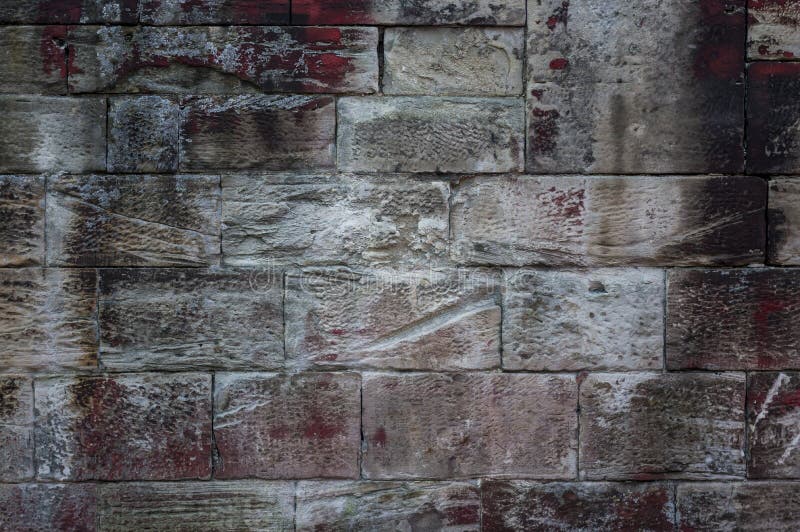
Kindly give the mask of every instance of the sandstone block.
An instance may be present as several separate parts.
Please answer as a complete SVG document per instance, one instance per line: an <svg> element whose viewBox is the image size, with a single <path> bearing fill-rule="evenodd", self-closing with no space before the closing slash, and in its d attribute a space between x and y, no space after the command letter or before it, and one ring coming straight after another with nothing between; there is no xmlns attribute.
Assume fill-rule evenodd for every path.
<svg viewBox="0 0 800 532"><path fill-rule="evenodd" d="M798 28L800 24L800 3L796 0L748 0L748 39L747 44L748 60L780 60L800 58L800 32Z"/></svg>
<svg viewBox="0 0 800 532"><path fill-rule="evenodd" d="M0 93L45 94L64 94L68 91L66 82L68 69L66 38L66 26L6 26L0 28ZM1 14L4 7L0 7Z"/></svg>
<svg viewBox="0 0 800 532"><path fill-rule="evenodd" d="M800 101L796 97L800 89L800 63L762 63L752 63L748 70L748 93L747 106L748 128L748 172L761 174L774 173L800 173L800 133L796 125L800 119Z"/></svg>
<svg viewBox="0 0 800 532"><path fill-rule="evenodd" d="M0 176L0 219L3 223L0 227L0 247L3 251L0 261L0 267L15 267L41 264L44 254L44 203L45 182L43 178L31 176Z"/></svg>
<svg viewBox="0 0 800 532"><path fill-rule="evenodd" d="M0 481L13 482L25 480L32 478L34 474L33 455L33 432L34 412L33 387L30 379L20 376L2 375L0 379L0 426L2 430L0 434ZM0 502L4 498L0 494Z"/></svg>
<svg viewBox="0 0 800 532"><path fill-rule="evenodd" d="M748 377L748 392L747 403L749 436L748 471L748 478L800 478L800 455L797 448L800 441L800 427L797 422L800 412L800 374L796 373L751 373Z"/></svg>
<svg viewBox="0 0 800 532"><path fill-rule="evenodd" d="M136 24L138 16L138 0L3 0L0 10L0 23L75 24L96 24L100 23L119 24Z"/></svg>
<svg viewBox="0 0 800 532"><path fill-rule="evenodd" d="M795 266L800 265L800 182L792 178L784 178L778 177L769 180L768 237L768 263Z"/></svg>
<svg viewBox="0 0 800 532"><path fill-rule="evenodd" d="M0 507L4 509L0 514L0 530L19 531L67 530L84 531L95 530L96 520L96 489L94 484L0 484Z"/></svg>
<svg viewBox="0 0 800 532"><path fill-rule="evenodd" d="M110 102L108 122L109 132L108 159L107 163L109 172L132 173L161 172L165 173L176 172L178 168L178 155L180 124L180 107L170 99L158 96L112 98Z"/></svg>
<svg viewBox="0 0 800 532"><path fill-rule="evenodd" d="M466 2L454 2L447 0L428 0L424 2L410 2L402 0L293 0L292 5L292 19L295 24L358 24L381 25L499 25L520 26L525 24L525 0L477 0Z"/></svg>
<svg viewBox="0 0 800 532"><path fill-rule="evenodd" d="M192 0L188 2L184 0L138 0L140 4L140 23L145 24L159 25L234 24L288 24L290 20L290 0Z"/></svg>

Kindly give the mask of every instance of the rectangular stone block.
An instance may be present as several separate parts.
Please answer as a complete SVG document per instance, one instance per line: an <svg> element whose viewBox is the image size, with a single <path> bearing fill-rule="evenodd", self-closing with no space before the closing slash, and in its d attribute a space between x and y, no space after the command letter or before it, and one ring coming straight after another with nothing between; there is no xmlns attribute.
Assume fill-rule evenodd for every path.
<svg viewBox="0 0 800 532"><path fill-rule="evenodd" d="M800 58L800 3L796 0L748 0L748 39L747 44L748 60L783 60Z"/></svg>
<svg viewBox="0 0 800 532"><path fill-rule="evenodd" d="M292 21L297 24L356 24L379 25L490 25L523 26L525 19L525 0L477 0L466 2L453 2L446 0L429 0L422 2L411 2L400 0L293 0L292 5Z"/></svg>
<svg viewBox="0 0 800 532"><path fill-rule="evenodd" d="M542 374L403 374L363 374L363 432L364 436L363 469L365 477L370 479L423 478L429 479L486 476L557 479L572 478L576 475L577 419L577 385L572 375Z"/></svg>
<svg viewBox="0 0 800 532"><path fill-rule="evenodd" d="M768 243L767 258L769 263L792 266L800 265L800 181L793 178L776 177L769 180L768 220Z"/></svg>
<svg viewBox="0 0 800 532"><path fill-rule="evenodd" d="M746 36L745 0L679 0L672 2L649 0L632 5L626 0L576 4L559 0L528 1L528 120L527 171L538 173L738 173L744 169L744 55L742 49Z"/></svg>
<svg viewBox="0 0 800 532"><path fill-rule="evenodd" d="M748 128L748 153L747 166L748 172L760 174L779 173L795 174L800 172L800 132L797 127L800 116L800 100L796 97L800 89L800 63L789 63L764 62L751 64L748 71L748 93L747 106Z"/></svg>
<svg viewBox="0 0 800 532"><path fill-rule="evenodd" d="M615 374L590 374L582 384L580 395L580 425L581 429L580 468L582 478L589 480L646 480L667 478L690 479L741 477L745 474L744 451L745 430L744 421L745 381L743 373L714 374L694 373L619 373Z"/></svg>
<svg viewBox="0 0 800 532"><path fill-rule="evenodd" d="M387 28L384 35L384 59L383 90L384 94L416 94L482 96L520 96L523 89L523 73L524 33L522 29L461 28Z"/></svg>
<svg viewBox="0 0 800 532"><path fill-rule="evenodd" d="M303 478L359 478L360 418L360 379L357 374L333 373L279 375L271 373L243 373L239 374L217 374L214 395L214 431L216 448L215 477L228 479L249 477L298 479Z"/></svg>
<svg viewBox="0 0 800 532"><path fill-rule="evenodd" d="M363 172L495 172L519 171L523 170L524 130L523 100L515 98L440 98L422 97L379 97L341 98L338 102L338 132L337 151L339 168L344 171Z"/></svg>
<svg viewBox="0 0 800 532"><path fill-rule="evenodd" d="M288 24L290 20L290 0L193 0L189 1L181 0L138 0L140 4L140 23L152 25L191 25L214 24L224 25L235 24Z"/></svg>
<svg viewBox="0 0 800 532"><path fill-rule="evenodd" d="M69 77L70 91L77 92L229 93L272 92L333 93L372 93L378 90L378 28L284 27L247 26L179 27L157 27L85 26L70 28L69 41L75 57L71 57L72 72Z"/></svg>
<svg viewBox="0 0 800 532"><path fill-rule="evenodd" d="M178 155L180 128L180 107L176 102L162 96L142 96L110 98L108 122L109 131L107 168L109 172L130 173L175 173L178 169Z"/></svg>
<svg viewBox="0 0 800 532"><path fill-rule="evenodd" d="M15 267L41 264L44 256L44 231L45 181L43 177L27 176L0 176L0 219L3 223L0 227L0 247L3 251L0 257L0 267Z"/></svg>
<svg viewBox="0 0 800 532"><path fill-rule="evenodd" d="M506 270L504 283L503 342L503 368L511 370L554 371L659 369L663 366L664 275L662 271L649 269L596 269L588 271L541 270Z"/></svg>
<svg viewBox="0 0 800 532"><path fill-rule="evenodd" d="M211 475L212 436L211 431L211 376L196 374L130 374L111 376L84 376L41 379L35 382L36 418L35 441L38 472L38 478L54 480L168 480L207 478Z"/></svg>
<svg viewBox="0 0 800 532"><path fill-rule="evenodd" d="M88 531L95 530L96 522L96 487L92 484L74 484L0 484L0 508L4 508L0 515L0 529L11 531L27 531L62 530Z"/></svg>
<svg viewBox="0 0 800 532"><path fill-rule="evenodd" d="M33 433L34 413L33 386L30 379L22 376L2 375L0 379L0 442L0 481L7 482L16 482L30 479L34 476L33 453ZM0 494L0 502L4 498Z"/></svg>
<svg viewBox="0 0 800 532"><path fill-rule="evenodd" d="M800 412L800 372L778 373L749 373L748 380L747 412L748 416L748 478L800 478L800 427L797 422Z"/></svg>
<svg viewBox="0 0 800 532"><path fill-rule="evenodd" d="M181 130L180 168L185 171L222 170L273 170L329 168L334 166L334 143L336 127L335 104L333 97L289 96L264 95L243 97L203 97L189 98L183 101L184 115Z"/></svg>
<svg viewBox="0 0 800 532"><path fill-rule="evenodd" d="M408 271L356 271L340 269L311 269L288 274L286 284L286 357L303 366L310 364L319 367L368 367L381 369L454 371L498 368L500 364L500 327L499 280L490 274L444 270Z"/></svg>
<svg viewBox="0 0 800 532"><path fill-rule="evenodd" d="M22 96L0 95L0 112L4 117L0 124L0 172L12 173L67 172L77 172L106 171L106 99L101 97L63 98L48 96Z"/></svg>
<svg viewBox="0 0 800 532"><path fill-rule="evenodd" d="M0 6L0 23L73 24L96 24L100 23L119 24L136 24L138 17L138 0L4 0Z"/></svg>
<svg viewBox="0 0 800 532"><path fill-rule="evenodd" d="M47 197L47 265L116 267L123 266L205 266L219 262L220 202L219 180L218 176L111 176L57 176L49 182Z"/></svg>
<svg viewBox="0 0 800 532"><path fill-rule="evenodd" d="M259 369L277 369L283 365L283 272L269 274L255 271L219 271L176 269L107 269L100 272L100 307L99 312L101 355L104 368L113 371L156 371L210 369L248 370Z"/></svg>
<svg viewBox="0 0 800 532"><path fill-rule="evenodd" d="M433 482L373 482L332 481L328 482L298 482L296 523L298 531L339 530L364 530L379 531L414 530L443 530L455 532L476 531L480 529L480 498L478 488L473 484L462 482L437 483Z"/></svg>
<svg viewBox="0 0 800 532"><path fill-rule="evenodd" d="M501 265L594 266L645 265L674 266L700 264L744 265L763 261L765 242L766 185L761 179L753 177L608 176L598 177L558 176L490 176L462 180L456 188L451 203L452 256L460 263Z"/></svg>
<svg viewBox="0 0 800 532"><path fill-rule="evenodd" d="M96 274L94 270L82 270L25 268L0 270L0 367L32 371L57 372L66 369L91 369L97 367Z"/></svg>
<svg viewBox="0 0 800 532"><path fill-rule="evenodd" d="M66 26L7 26L0 28L0 93L47 94L65 94L67 90L67 77L68 65L66 47Z"/></svg>
<svg viewBox="0 0 800 532"><path fill-rule="evenodd" d="M664 483L619 483L597 482L588 483L568 482L544 483L525 481L482 480L481 485L483 529L500 532L526 530L631 530L667 531L675 529L674 514L675 508L672 487Z"/></svg>
<svg viewBox="0 0 800 532"><path fill-rule="evenodd" d="M666 351L667 367L671 369L693 368L715 370L735 370L800 369L797 352L800 347L800 332L796 326L800 310L797 294L800 289L800 270L754 268L734 270L672 270L668 276Z"/></svg>

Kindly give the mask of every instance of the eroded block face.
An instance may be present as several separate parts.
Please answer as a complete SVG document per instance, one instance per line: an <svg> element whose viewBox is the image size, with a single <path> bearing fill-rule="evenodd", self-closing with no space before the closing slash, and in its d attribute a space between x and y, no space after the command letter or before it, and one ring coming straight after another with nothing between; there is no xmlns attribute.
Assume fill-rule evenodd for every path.
<svg viewBox="0 0 800 532"><path fill-rule="evenodd" d="M800 3L796 0L748 0L748 34L747 51L749 60L783 60L800 58Z"/></svg>
<svg viewBox="0 0 800 532"><path fill-rule="evenodd" d="M89 483L51 484L0 484L0 506L3 510L0 514L0 528L5 530L94 530L96 521L96 487Z"/></svg>
<svg viewBox="0 0 800 532"><path fill-rule="evenodd" d="M170 99L158 96L112 98L110 102L108 123L109 127L108 168L110 172L129 173L154 172L173 173L178 170L178 159L180 116L180 107Z"/></svg>
<svg viewBox="0 0 800 532"><path fill-rule="evenodd" d="M292 5L293 22L297 24L363 24L394 25L512 25L520 26L524 24L525 16L525 0L477 0L466 2L454 2L447 0L294 0Z"/></svg>
<svg viewBox="0 0 800 532"><path fill-rule="evenodd" d="M748 172L761 174L774 173L800 173L800 131L797 126L800 119L800 99L796 98L800 90L800 63L761 63L753 63L748 70Z"/></svg>
<svg viewBox="0 0 800 532"><path fill-rule="evenodd" d="M750 373L748 384L748 409L749 447L748 478L800 478L800 455L798 451L798 442L800 442L800 402L800 374L792 372L780 373Z"/></svg>
<svg viewBox="0 0 800 532"><path fill-rule="evenodd" d="M0 6L0 23L74 24L108 23L113 24L135 24L137 20L139 0L4 0Z"/></svg>
<svg viewBox="0 0 800 532"><path fill-rule="evenodd" d="M0 93L35 94L66 94L68 66L66 47L66 26L7 26L0 28L0 58Z"/></svg>
<svg viewBox="0 0 800 532"><path fill-rule="evenodd" d="M290 19L290 0L137 0L140 4L140 23L156 25L239 24L288 24Z"/></svg>
<svg viewBox="0 0 800 532"><path fill-rule="evenodd" d="M15 267L42 264L44 250L44 178L32 176L0 176L0 243L3 252L0 256L0 267Z"/></svg>
<svg viewBox="0 0 800 532"><path fill-rule="evenodd" d="M2 430L0 434L0 481L9 482L16 482L30 479L34 476L33 455L33 387L30 379L22 376L5 376L0 376L0 426ZM0 501L4 498L0 494Z"/></svg>
<svg viewBox="0 0 800 532"><path fill-rule="evenodd" d="M800 265L800 181L794 178L785 178L778 177L769 180L768 237L768 259L771 264L794 266Z"/></svg>

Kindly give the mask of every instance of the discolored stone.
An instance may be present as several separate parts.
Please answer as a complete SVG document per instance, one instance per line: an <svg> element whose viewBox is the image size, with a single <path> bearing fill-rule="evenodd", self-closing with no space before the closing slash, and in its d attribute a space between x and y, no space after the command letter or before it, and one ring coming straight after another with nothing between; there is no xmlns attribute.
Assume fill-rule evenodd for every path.
<svg viewBox="0 0 800 532"><path fill-rule="evenodd" d="M178 168L178 156L180 121L180 108L176 103L167 98L155 96L111 98L110 102L108 122L109 126L108 166L109 172L129 173L148 172L176 172Z"/></svg>
<svg viewBox="0 0 800 532"><path fill-rule="evenodd" d="M373 482L332 481L328 482L298 482L296 526L299 531L340 530L366 530L377 531L416 530L445 530L455 532L477 531L480 527L480 499L477 487L470 483L398 482Z"/></svg>
<svg viewBox="0 0 800 532"><path fill-rule="evenodd" d="M220 208L219 178L215 176L64 176L53 178L47 187L47 265L84 266L204 266L215 263L219 260Z"/></svg>
<svg viewBox="0 0 800 532"><path fill-rule="evenodd" d="M0 23L75 24L109 23L114 24L136 24L138 16L138 4L140 0L3 0L0 4Z"/></svg>
<svg viewBox="0 0 800 532"><path fill-rule="evenodd" d="M785 178L780 177L769 180L768 225L768 263L795 266L800 265L800 182L794 178Z"/></svg>
<svg viewBox="0 0 800 532"><path fill-rule="evenodd" d="M744 419L745 383L743 374L735 373L717 374L693 373L620 373L616 374L589 374L582 384L580 396L580 425L581 429L580 468L583 479L647 480L663 478L694 479L745 476L744 447L745 432Z"/></svg>
<svg viewBox="0 0 800 532"><path fill-rule="evenodd" d="M363 24L386 25L494 25L523 26L525 19L525 0L475 0L459 2L453 2L449 0L293 0L292 5L292 22L298 24Z"/></svg>
<svg viewBox="0 0 800 532"><path fill-rule="evenodd" d="M92 484L51 484L0 484L0 508L4 508L0 515L0 530L26 531L61 530L90 531L95 529L96 507L96 487Z"/></svg>
<svg viewBox="0 0 800 532"><path fill-rule="evenodd" d="M548 371L658 369L662 368L664 279L662 271L647 269L596 269L590 271L524 270L507 270L504 285L503 344L503 368L513 370Z"/></svg>
<svg viewBox="0 0 800 532"><path fill-rule="evenodd" d="M339 269L310 269L288 274L286 284L286 341L287 357L302 365L309 364L324 367L368 367L386 369L451 370L492 369L500 366L500 327L499 284L493 275L476 272L459 272L447 270L403 271L386 270L357 272L339 267Z"/></svg>
<svg viewBox="0 0 800 532"><path fill-rule="evenodd" d="M217 374L214 395L214 430L216 449L215 477L228 479L245 477L298 479L303 478L358 478L360 435L360 379L357 374L333 373L283 375L268 373L242 373L238 374Z"/></svg>
<svg viewBox="0 0 800 532"><path fill-rule="evenodd" d="M37 416L35 434L38 478L56 480L171 480L209 477L211 472L211 376L196 374L128 374L130 375L68 377L37 380L35 386Z"/></svg>
<svg viewBox="0 0 800 532"><path fill-rule="evenodd" d="M800 119L800 100L796 97L800 90L800 63L761 62L750 65L748 72L748 94L747 105L748 127L748 153L747 166L748 172L761 174L776 173L800 173L800 131L797 126Z"/></svg>
<svg viewBox="0 0 800 532"><path fill-rule="evenodd" d="M33 455L33 437L34 407L32 382L29 378L18 376L10 376L2 375L0 379L0 481L13 482L22 481L32 478L34 474ZM0 503L4 497L0 495ZM0 526L3 518L0 517Z"/></svg>
<svg viewBox="0 0 800 532"><path fill-rule="evenodd" d="M749 60L783 60L800 58L800 3L796 0L748 0L748 34L747 51Z"/></svg>
<svg viewBox="0 0 800 532"><path fill-rule="evenodd" d="M43 178L32 176L0 176L0 248L3 252L0 256L0 267L15 267L41 264L44 254L44 206L45 182Z"/></svg>
<svg viewBox="0 0 800 532"><path fill-rule="evenodd" d="M761 179L753 177L606 176L600 177L560 176L489 176L462 180L456 188L452 201L451 229L453 237L452 254L454 259L464 264L579 266L730 264L739 265L764 260L766 187Z"/></svg>
<svg viewBox="0 0 800 532"><path fill-rule="evenodd" d="M800 373L751 373L748 377L747 411L748 415L748 478L800 478L800 424Z"/></svg>
<svg viewBox="0 0 800 532"><path fill-rule="evenodd" d="M400 374L368 373L363 375L363 430L365 441L363 468L365 477L372 479L411 478L459 478L491 475L556 479L571 478L576 475L577 419L577 385L572 375L540 374Z"/></svg>
<svg viewBox="0 0 800 532"><path fill-rule="evenodd" d="M476 95L520 96L523 88L523 65L524 37L522 29L460 28L387 28L384 35L384 60L383 93L391 94Z"/></svg>
<svg viewBox="0 0 800 532"><path fill-rule="evenodd" d="M439 98L422 96L418 97L383 97L341 98L338 102L338 129L337 152L339 168L344 171L363 172L493 172L521 171L523 167L524 129L523 100L510 98Z"/></svg>
<svg viewBox="0 0 800 532"><path fill-rule="evenodd" d="M100 308L99 312L101 355L104 368L113 371L148 371L214 369L278 369L283 363L282 273L267 274L251 271L219 271L176 269L107 269L100 272Z"/></svg>
<svg viewBox="0 0 800 532"><path fill-rule="evenodd" d="M7 26L0 28L0 93L47 94L64 94L68 91L66 82L68 67L66 48L66 26ZM0 14L4 7L0 7Z"/></svg>
<svg viewBox="0 0 800 532"><path fill-rule="evenodd" d="M290 20L290 0L138 0L140 4L140 23L145 24L160 25L231 24L288 24Z"/></svg>

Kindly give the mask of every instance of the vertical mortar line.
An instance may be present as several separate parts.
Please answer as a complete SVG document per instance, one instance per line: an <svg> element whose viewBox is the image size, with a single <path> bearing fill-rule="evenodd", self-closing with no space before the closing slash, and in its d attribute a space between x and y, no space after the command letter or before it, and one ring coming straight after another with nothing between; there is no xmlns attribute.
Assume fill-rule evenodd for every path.
<svg viewBox="0 0 800 532"><path fill-rule="evenodd" d="M105 173L109 173L109 147L110 125L110 97L104 97L106 106L105 127L106 128L105 135Z"/></svg>
<svg viewBox="0 0 800 532"><path fill-rule="evenodd" d="M334 128L333 149L334 175L339 175L339 152L338 148L339 132L339 112L338 108L339 104L339 96L333 94L334 106Z"/></svg>
<svg viewBox="0 0 800 532"><path fill-rule="evenodd" d="M48 266L47 259L48 261L48 241L47 218L47 200L49 192L49 188L50 184L49 175L45 174L43 178L43 200L44 204L43 221L42 233L43 243L43 255L41 261L42 267L45 268Z"/></svg>
<svg viewBox="0 0 800 532"><path fill-rule="evenodd" d="M523 54L522 74L523 102L523 174L528 170L527 163L528 145L528 113L527 109L528 93L528 69L529 71L527 46L528 38L528 2L525 2L525 10L523 32L523 42L522 46Z"/></svg>
<svg viewBox="0 0 800 532"><path fill-rule="evenodd" d="M769 214L769 203L770 179L767 177L762 178L765 182L766 191L765 189L764 216L764 239L763 262L765 266L769 265L770 256L769 252L770 248L770 233L769 229L770 225Z"/></svg>
<svg viewBox="0 0 800 532"><path fill-rule="evenodd" d="M744 62L743 75L743 128L743 146L744 174L748 176L748 86L748 58L749 20L749 11L748 2L744 1L744 7L745 27L743 49Z"/></svg>
<svg viewBox="0 0 800 532"><path fill-rule="evenodd" d="M95 334L96 344L97 348L96 357L97 370L102 369L101 348L101 324L99 316L101 301L100 281L101 269L94 269L95 275L95 313L94 313L96 329Z"/></svg>
<svg viewBox="0 0 800 532"><path fill-rule="evenodd" d="M32 465L33 470L32 475L32 480L38 480L38 459L36 451L36 435L37 419L38 417L36 413L36 396L35 377L31 377L32 406L32 418L31 441L32 447L31 451Z"/></svg>
<svg viewBox="0 0 800 532"><path fill-rule="evenodd" d="M222 173L216 177L218 177L218 190L219 194L218 209L219 233L218 239L219 247L219 267L222 268L223 266L223 248L222 244L223 214L223 200L222 177Z"/></svg>
<svg viewBox="0 0 800 532"><path fill-rule="evenodd" d="M363 377L363 373L359 373L359 378L360 412L360 442L358 452L358 459L357 457L358 465L359 479L364 480L363 465L363 454L366 446L366 442L364 430L364 409L363 390L364 386Z"/></svg>
<svg viewBox="0 0 800 532"><path fill-rule="evenodd" d="M581 403L580 399L581 395L581 386L584 379L581 372L576 374L577 389L576 422L576 431L577 435L576 442L576 481L581 481L581 458L580 454L581 444Z"/></svg>
<svg viewBox="0 0 800 532"><path fill-rule="evenodd" d="M287 349L286 332L287 328L286 323L287 323L286 316L286 298L288 286L288 272L284 271L281 274L281 295L282 299L281 303L282 307L282 333L283 359L285 363L288 359Z"/></svg>
<svg viewBox="0 0 800 532"><path fill-rule="evenodd" d="M299 481L296 480L292 482L294 487L293 492L293 511L292 518L293 530L296 532L297 528L297 503L298 499L297 494L299 487Z"/></svg>
<svg viewBox="0 0 800 532"><path fill-rule="evenodd" d="M744 447L745 477L745 481L749 479L749 441L750 437L749 435L750 429L748 421L748 405L749 383L750 372L745 371L744 410L743 408L744 416L744 441L743 443Z"/></svg>
<svg viewBox="0 0 800 532"><path fill-rule="evenodd" d="M211 376L210 405L211 441L211 480L215 479L216 475L216 467L217 447L216 443L214 422L215 410L214 400L216 384L216 373L212 371Z"/></svg>
<svg viewBox="0 0 800 532"><path fill-rule="evenodd" d="M499 341L499 351L500 371L504 372L504 335L503 337L504 329L505 308L506 306L505 302L506 284L506 268L500 268L500 284L498 292L500 312Z"/></svg>
<svg viewBox="0 0 800 532"><path fill-rule="evenodd" d="M673 504L673 529L677 532L680 528L679 521L678 498L678 481L674 481L672 484Z"/></svg>
<svg viewBox="0 0 800 532"><path fill-rule="evenodd" d="M662 372L668 372L667 359L667 307L668 303L667 299L668 293L668 275L669 269L665 267L661 275L663 275L662 280L663 291L662 296Z"/></svg>
<svg viewBox="0 0 800 532"><path fill-rule="evenodd" d="M380 26L378 30L377 58L378 62L378 95L383 95L384 87L385 63L385 27Z"/></svg>

